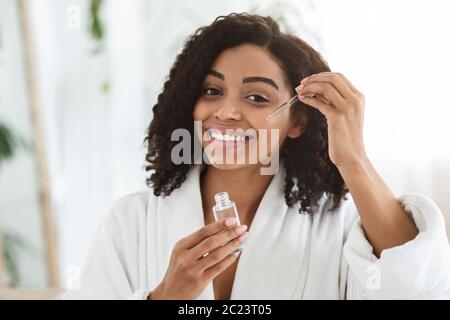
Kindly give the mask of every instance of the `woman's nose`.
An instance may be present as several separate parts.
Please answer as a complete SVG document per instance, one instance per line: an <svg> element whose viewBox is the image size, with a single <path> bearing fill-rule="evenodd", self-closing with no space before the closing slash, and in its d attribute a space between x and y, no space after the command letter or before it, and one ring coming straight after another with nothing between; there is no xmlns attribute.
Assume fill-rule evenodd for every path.
<svg viewBox="0 0 450 320"><path fill-rule="evenodd" d="M241 114L239 110L236 106L236 103L225 103L219 107L216 111L215 113L215 117L219 120L237 120L237 121L241 120Z"/></svg>

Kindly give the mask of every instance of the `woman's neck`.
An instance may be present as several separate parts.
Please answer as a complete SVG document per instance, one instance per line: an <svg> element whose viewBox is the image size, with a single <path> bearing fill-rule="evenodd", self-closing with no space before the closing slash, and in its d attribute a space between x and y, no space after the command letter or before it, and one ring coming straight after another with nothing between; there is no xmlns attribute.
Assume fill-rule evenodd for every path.
<svg viewBox="0 0 450 320"><path fill-rule="evenodd" d="M213 216L207 216L212 214L211 208L215 205L214 194L221 192L228 192L230 199L235 202L240 216L241 223L250 226L260 202L265 192L273 177L270 175L261 175L259 166L252 166L230 170L221 170L210 165L202 173L200 180L202 199L206 223L214 221Z"/></svg>

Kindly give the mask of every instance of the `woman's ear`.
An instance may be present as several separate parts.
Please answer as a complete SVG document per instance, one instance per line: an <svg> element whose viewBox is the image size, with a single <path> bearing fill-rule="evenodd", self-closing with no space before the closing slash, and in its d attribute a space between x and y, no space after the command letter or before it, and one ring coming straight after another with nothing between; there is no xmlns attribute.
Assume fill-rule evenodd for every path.
<svg viewBox="0 0 450 320"><path fill-rule="evenodd" d="M306 128L307 124L307 116L304 112L295 114L294 112L293 116L293 120L291 126L291 127L286 135L290 138L296 138L303 134Z"/></svg>

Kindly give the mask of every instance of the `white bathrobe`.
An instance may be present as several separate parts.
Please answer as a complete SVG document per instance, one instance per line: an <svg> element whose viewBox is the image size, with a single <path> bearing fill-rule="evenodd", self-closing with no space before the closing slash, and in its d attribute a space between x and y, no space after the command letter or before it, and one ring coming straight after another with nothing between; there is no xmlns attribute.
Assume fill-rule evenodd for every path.
<svg viewBox="0 0 450 320"><path fill-rule="evenodd" d="M325 195L321 198L319 210L311 215L298 213L299 204L290 208L286 205L283 193L284 179L284 170L282 166L268 187L255 214L244 249L239 259L230 299L421 299L450 298L450 248L446 234L443 216L438 207L428 197L418 194L405 194L398 198L414 220L420 232L416 238L400 246L384 250L379 259L373 254L372 247L365 236L351 194L333 213L326 210L331 204ZM148 294L160 283L167 269L174 243L204 226L204 222L200 189L200 164L190 168L186 181L168 197L155 197L150 190L129 195L116 201L102 223L82 271L80 288L64 292L60 299L146 299ZM197 299L215 299L211 281Z"/></svg>

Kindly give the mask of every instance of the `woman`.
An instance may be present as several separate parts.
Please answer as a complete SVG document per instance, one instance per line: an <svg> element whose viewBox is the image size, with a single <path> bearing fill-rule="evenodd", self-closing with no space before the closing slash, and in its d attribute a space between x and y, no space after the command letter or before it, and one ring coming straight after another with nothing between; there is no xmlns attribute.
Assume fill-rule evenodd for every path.
<svg viewBox="0 0 450 320"><path fill-rule="evenodd" d="M293 35L282 33L272 18L246 14L232 14L217 18L212 24L199 29L190 37L175 63L153 110L154 114L146 139L148 146L146 170L151 172L148 183L152 190L133 194L118 200L101 226L83 271L80 290L66 292L63 298L196 299L325 299L446 298L450 292L450 254L442 214L429 198L416 193L395 197L373 167L364 150L363 137L363 119L364 97L344 75L332 72L319 54L307 44ZM213 221L214 195L224 190L237 205L241 225L233 218ZM179 128L198 138L206 155L201 163L189 161L195 156L195 139L178 154L178 142L172 134ZM268 114L295 95L300 100L268 120ZM250 161L250 155L265 144L268 153L257 153L257 161ZM221 162L220 154L231 155L231 162ZM234 250L244 244L243 252ZM276 132L269 136L262 132Z"/></svg>

